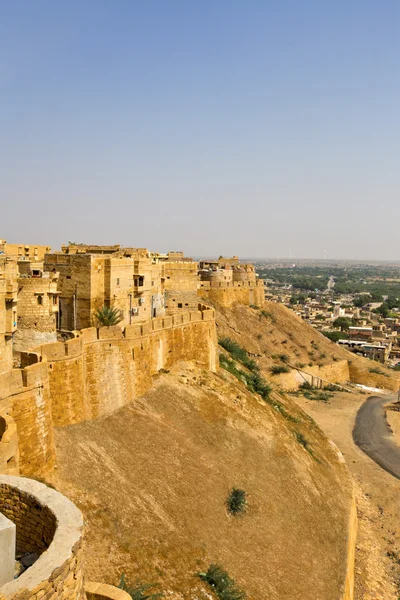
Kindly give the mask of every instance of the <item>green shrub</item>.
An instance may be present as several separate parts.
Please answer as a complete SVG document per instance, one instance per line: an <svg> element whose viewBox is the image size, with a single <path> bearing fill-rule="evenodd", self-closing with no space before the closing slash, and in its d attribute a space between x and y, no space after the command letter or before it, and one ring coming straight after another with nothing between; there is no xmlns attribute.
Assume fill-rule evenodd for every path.
<svg viewBox="0 0 400 600"><path fill-rule="evenodd" d="M211 564L206 573L197 573L198 577L210 586L220 600L246 600L247 596L236 584L234 581L222 567L216 564Z"/></svg>
<svg viewBox="0 0 400 600"><path fill-rule="evenodd" d="M265 310L261 309L260 312L260 318L264 317L265 318L269 320L273 323L276 323L276 319L274 315L273 315L269 312Z"/></svg>
<svg viewBox="0 0 400 600"><path fill-rule="evenodd" d="M288 363L289 359L289 356L286 354L282 354L278 355L278 358L284 363Z"/></svg>
<svg viewBox="0 0 400 600"><path fill-rule="evenodd" d="M339 388L338 387L336 384L326 384L323 389L325 390L323 391L331 391L333 392L338 391Z"/></svg>
<svg viewBox="0 0 400 600"><path fill-rule="evenodd" d="M306 450L309 448L309 444L307 440L301 432L295 431L294 434L296 439Z"/></svg>
<svg viewBox="0 0 400 600"><path fill-rule="evenodd" d="M138 583L133 586L127 583L125 579L125 575L122 573L119 584L119 588L125 591L131 596L132 600L156 600L165 596L161 593L148 593L151 589L159 586L156 584L144 584Z"/></svg>
<svg viewBox="0 0 400 600"><path fill-rule="evenodd" d="M385 375L385 373L379 369L374 367L370 368L369 367L369 372L375 374Z"/></svg>
<svg viewBox="0 0 400 600"><path fill-rule="evenodd" d="M313 389L313 386L308 381L304 381L299 387L299 389L304 390L308 390Z"/></svg>
<svg viewBox="0 0 400 600"><path fill-rule="evenodd" d="M273 365L270 370L273 375L275 375L283 373L287 373L291 370L285 365Z"/></svg>
<svg viewBox="0 0 400 600"><path fill-rule="evenodd" d="M284 417L289 420L297 423L299 420L288 413L282 403L276 400L270 398L271 386L257 373L247 373L237 368L233 360L222 354L219 357L220 366L232 374L240 381L245 384L249 390L260 395L262 399L278 412Z"/></svg>
<svg viewBox="0 0 400 600"><path fill-rule="evenodd" d="M257 364L254 360L249 358L247 351L236 342L230 338L223 338L219 340L219 344L226 350L229 352L232 358L242 363L245 367L254 372L260 370Z"/></svg>
<svg viewBox="0 0 400 600"><path fill-rule="evenodd" d="M241 513L245 511L246 505L247 504L246 497L246 493L243 489L233 488L230 492L226 502L228 510L232 515L236 515Z"/></svg>

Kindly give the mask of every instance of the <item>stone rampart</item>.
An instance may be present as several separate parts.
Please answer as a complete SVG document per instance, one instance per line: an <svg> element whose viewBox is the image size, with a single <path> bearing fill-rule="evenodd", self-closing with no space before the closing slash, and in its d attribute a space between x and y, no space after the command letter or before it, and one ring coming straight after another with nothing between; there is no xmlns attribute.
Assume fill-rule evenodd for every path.
<svg viewBox="0 0 400 600"><path fill-rule="evenodd" d="M83 520L80 511L66 498L54 490L38 482L24 478L0 475L0 511L16 525L16 534L17 554L36 553L39 557L34 564L16 579L5 584L0 589L0 598L16 600L83 600L85 596L82 566L82 552L81 547L83 528Z"/></svg>
<svg viewBox="0 0 400 600"><path fill-rule="evenodd" d="M201 298L208 299L225 307L229 308L236 304L263 306L265 299L265 293L264 284L262 280L252 281L244 280L246 281L234 281L230 282L216 281L203 281L199 282L198 290L198 294Z"/></svg>
<svg viewBox="0 0 400 600"><path fill-rule="evenodd" d="M77 337L66 342L43 345L31 352L21 353L22 368L13 370L0 376L0 413L9 415L14 421L18 431L19 463L20 473L28 476L44 474L54 466L55 458L53 427L73 424L112 412L148 391L152 384L152 376L162 369L169 369L179 360L194 361L204 368L215 371L217 367L217 344L214 311L203 305L199 305L200 310L192 311L172 316L159 317L149 321L127 326L123 330L119 326L86 329L76 333Z"/></svg>
<svg viewBox="0 0 400 600"><path fill-rule="evenodd" d="M16 424L10 415L4 413L0 418L0 473L11 475L18 475L19 471L18 437Z"/></svg>

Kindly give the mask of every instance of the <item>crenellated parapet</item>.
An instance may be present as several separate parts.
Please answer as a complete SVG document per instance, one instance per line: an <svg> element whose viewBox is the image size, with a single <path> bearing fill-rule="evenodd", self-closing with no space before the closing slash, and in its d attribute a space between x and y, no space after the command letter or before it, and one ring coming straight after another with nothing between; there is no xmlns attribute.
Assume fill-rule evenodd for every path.
<svg viewBox="0 0 400 600"><path fill-rule="evenodd" d="M224 280L220 277L215 276L215 272L211 272L204 277L198 284L198 295L206 300L210 300L229 308L236 304L253 305L261 307L265 301L265 294L264 281L253 278L245 271L233 271L232 280Z"/></svg>
<svg viewBox="0 0 400 600"><path fill-rule="evenodd" d="M118 409L148 391L152 384L152 377L162 369L168 370L179 361L193 361L203 368L213 371L217 369L217 341L214 310L200 303L197 310L152 319L124 327L115 326L111 327L89 328L74 332L75 337L65 342L58 342L42 345L29 352L21 352L21 368L12 370L0 375L0 415L17 430L18 442L8 446L8 454L4 451L3 472L9 472L4 465L11 459L13 466L19 462L19 473L26 475L41 475L51 470L55 462L53 427L68 425L95 418ZM0 439L0 469L2 462L2 449L6 450Z"/></svg>

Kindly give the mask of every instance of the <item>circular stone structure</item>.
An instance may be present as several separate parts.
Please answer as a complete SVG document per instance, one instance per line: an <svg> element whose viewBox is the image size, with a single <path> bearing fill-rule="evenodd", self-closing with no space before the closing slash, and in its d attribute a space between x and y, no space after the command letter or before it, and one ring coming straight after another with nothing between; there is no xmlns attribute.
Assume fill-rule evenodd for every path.
<svg viewBox="0 0 400 600"><path fill-rule="evenodd" d="M61 494L41 483L26 478L4 475L0 475L0 512L16 525L16 549L18 554L35 554L39 556L35 563L16 579L5 584L0 589L0 600L11 598L15 600L39 600L44 597L48 600L80 600L86 598L82 570L82 549L83 519L81 513L74 504Z"/></svg>

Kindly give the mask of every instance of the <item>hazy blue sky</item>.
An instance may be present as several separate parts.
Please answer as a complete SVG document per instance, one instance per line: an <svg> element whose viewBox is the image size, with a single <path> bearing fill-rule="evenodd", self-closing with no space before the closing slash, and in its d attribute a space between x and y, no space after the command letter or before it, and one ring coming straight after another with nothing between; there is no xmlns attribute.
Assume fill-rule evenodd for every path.
<svg viewBox="0 0 400 600"><path fill-rule="evenodd" d="M187 254L238 254L245 256L349 257L399 259L400 191L400 4L399 0L85 0L0 0L0 236L11 242L49 243L56 248L67 241L145 246L153 250L183 249Z"/></svg>

